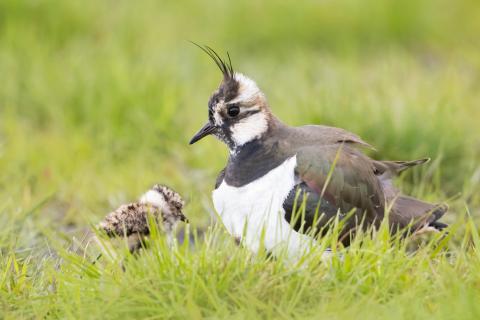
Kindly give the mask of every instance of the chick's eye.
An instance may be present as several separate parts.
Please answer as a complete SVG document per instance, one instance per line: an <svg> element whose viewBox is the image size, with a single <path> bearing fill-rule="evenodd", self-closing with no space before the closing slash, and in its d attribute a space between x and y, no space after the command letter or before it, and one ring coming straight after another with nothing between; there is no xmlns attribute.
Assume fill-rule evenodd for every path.
<svg viewBox="0 0 480 320"><path fill-rule="evenodd" d="M236 117L240 112L240 109L238 105L236 104L231 104L233 105L229 105L227 110L228 116L232 117Z"/></svg>

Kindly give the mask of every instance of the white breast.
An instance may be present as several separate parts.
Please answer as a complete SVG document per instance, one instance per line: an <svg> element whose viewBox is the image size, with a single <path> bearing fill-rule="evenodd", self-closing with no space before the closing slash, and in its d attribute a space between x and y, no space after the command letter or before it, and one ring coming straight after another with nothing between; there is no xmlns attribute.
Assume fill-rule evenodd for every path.
<svg viewBox="0 0 480 320"><path fill-rule="evenodd" d="M296 156L293 156L262 177L242 187L229 186L224 180L213 193L213 200L215 208L227 230L235 237L242 239L244 244L256 253L259 249L262 241L265 249L274 253L280 248L287 249L288 256L293 257L298 255L302 249L306 249L306 245L311 242L310 238L294 231L284 217L285 213L283 207L284 201L295 184L294 170L296 166Z"/></svg>

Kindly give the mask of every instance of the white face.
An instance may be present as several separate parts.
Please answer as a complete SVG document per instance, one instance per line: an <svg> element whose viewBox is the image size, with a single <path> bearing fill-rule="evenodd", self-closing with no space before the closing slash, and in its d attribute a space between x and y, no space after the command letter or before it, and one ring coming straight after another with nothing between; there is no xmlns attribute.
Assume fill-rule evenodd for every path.
<svg viewBox="0 0 480 320"><path fill-rule="evenodd" d="M230 128L231 132L231 136L236 146L240 146L246 143L258 138L267 131L268 125L266 116L263 112L259 112L245 118L241 120Z"/></svg>
<svg viewBox="0 0 480 320"><path fill-rule="evenodd" d="M234 79L238 84L238 88L236 96L226 102L222 96L211 108L211 120L216 127L221 129L215 135L228 144L231 149L235 148L260 137L268 130L268 112L266 106L266 99L254 81L242 74L236 73Z"/></svg>

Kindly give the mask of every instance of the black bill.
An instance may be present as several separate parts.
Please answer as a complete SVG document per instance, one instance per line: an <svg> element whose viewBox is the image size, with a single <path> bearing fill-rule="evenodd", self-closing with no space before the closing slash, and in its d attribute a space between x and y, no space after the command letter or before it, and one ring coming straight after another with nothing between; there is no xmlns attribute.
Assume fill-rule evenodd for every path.
<svg viewBox="0 0 480 320"><path fill-rule="evenodd" d="M189 143L190 145L200 140L206 136L211 134L215 132L216 128L214 128L216 127L209 122L203 126L193 137L190 141Z"/></svg>

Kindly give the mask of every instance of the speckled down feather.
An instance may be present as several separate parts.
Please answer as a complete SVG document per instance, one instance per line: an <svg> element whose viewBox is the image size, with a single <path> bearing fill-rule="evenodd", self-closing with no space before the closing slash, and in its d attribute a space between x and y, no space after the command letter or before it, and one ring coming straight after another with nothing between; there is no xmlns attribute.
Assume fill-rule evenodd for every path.
<svg viewBox="0 0 480 320"><path fill-rule="evenodd" d="M160 216L164 220L162 215L160 209L149 204L137 203L129 203L121 206L113 212L109 213L99 225L110 237L119 236L129 236L135 233L145 235L149 235L148 215L150 214L157 220ZM165 224L166 230L171 229L171 226Z"/></svg>
<svg viewBox="0 0 480 320"><path fill-rule="evenodd" d="M110 237L119 236L128 236L135 234L144 236L150 233L148 219L150 214L157 222L161 222L163 229L166 233L171 233L175 225L179 221L188 221L182 212L184 202L180 195L168 187L163 185L155 184L149 192L153 191L161 195L161 205L158 203L150 203L148 199L123 205L107 215L103 221L99 224L99 228L105 231ZM142 199L149 193L147 192Z"/></svg>

